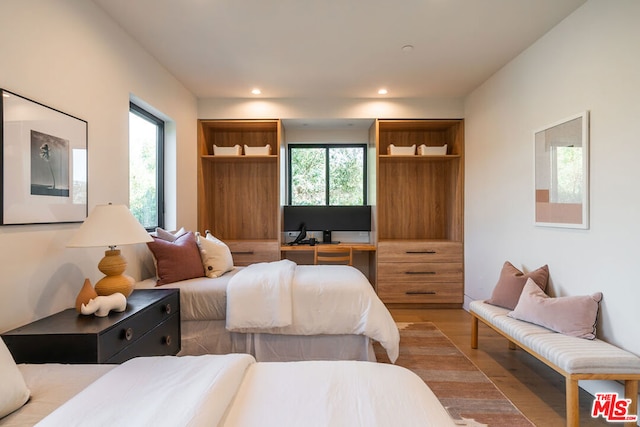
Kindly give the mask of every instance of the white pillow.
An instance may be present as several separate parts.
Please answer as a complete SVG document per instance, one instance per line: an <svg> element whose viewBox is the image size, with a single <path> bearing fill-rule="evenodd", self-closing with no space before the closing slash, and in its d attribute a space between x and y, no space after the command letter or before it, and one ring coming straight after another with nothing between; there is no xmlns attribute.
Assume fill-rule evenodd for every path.
<svg viewBox="0 0 640 427"><path fill-rule="evenodd" d="M186 230L182 227L178 230L174 232L168 231L163 229L157 226L156 231L156 237L166 241L173 242L183 235L187 233L187 230Z"/></svg>
<svg viewBox="0 0 640 427"><path fill-rule="evenodd" d="M26 385L25 381L12 356L1 337L0 340L0 418L1 418L18 409L26 403L30 396L30 392Z"/></svg>
<svg viewBox="0 0 640 427"><path fill-rule="evenodd" d="M220 277L225 273L233 269L233 260L231 252L228 246L223 242L216 238L207 231L205 238L198 234L197 241L199 247L203 265L206 276L212 278Z"/></svg>

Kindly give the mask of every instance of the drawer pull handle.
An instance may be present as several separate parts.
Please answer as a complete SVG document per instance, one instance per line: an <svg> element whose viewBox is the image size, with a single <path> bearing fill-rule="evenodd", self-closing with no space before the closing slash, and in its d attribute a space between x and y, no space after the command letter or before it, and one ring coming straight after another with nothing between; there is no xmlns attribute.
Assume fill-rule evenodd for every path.
<svg viewBox="0 0 640 427"><path fill-rule="evenodd" d="M133 337L133 329L131 328L127 328L127 329L122 332L124 332L123 335L125 340L127 341L131 341Z"/></svg>
<svg viewBox="0 0 640 427"><path fill-rule="evenodd" d="M167 303L169 304L164 305L163 308L163 312L168 315L169 314L171 314L172 310L171 304Z"/></svg>
<svg viewBox="0 0 640 427"><path fill-rule="evenodd" d="M253 255L254 253L254 251L232 251L232 254L237 255Z"/></svg>
<svg viewBox="0 0 640 427"><path fill-rule="evenodd" d="M438 253L434 250L427 250L423 251L406 251L406 254L434 254Z"/></svg>
<svg viewBox="0 0 640 427"><path fill-rule="evenodd" d="M433 271L408 271L404 273L410 275L434 275L437 273Z"/></svg>
<svg viewBox="0 0 640 427"><path fill-rule="evenodd" d="M407 295L434 295L437 293L434 291L408 291L404 293Z"/></svg>
<svg viewBox="0 0 640 427"><path fill-rule="evenodd" d="M163 337L163 344L167 346L171 346L172 340L171 336L169 335L170 336Z"/></svg>

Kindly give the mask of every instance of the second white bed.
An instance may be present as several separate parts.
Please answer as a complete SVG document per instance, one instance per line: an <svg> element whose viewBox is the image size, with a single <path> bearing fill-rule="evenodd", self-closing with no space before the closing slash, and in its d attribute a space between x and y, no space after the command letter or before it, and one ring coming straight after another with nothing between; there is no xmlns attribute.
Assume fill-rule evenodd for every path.
<svg viewBox="0 0 640 427"><path fill-rule="evenodd" d="M397 426L436 427L453 426L454 422L434 394L417 375L402 367L385 364L351 361L322 361L258 363L249 355L209 356L192 357L155 357L134 359L117 366L95 365L21 365L20 369L31 392L31 399L20 409L0 420L0 426L21 427L32 426L40 420L39 426L162 426L221 426L232 427L331 426L368 427ZM64 392L50 393L63 387Z"/></svg>
<svg viewBox="0 0 640 427"><path fill-rule="evenodd" d="M242 270L253 267L237 268L219 278L212 279L204 277L174 283L164 286L180 289L182 348L180 355L223 354L231 352L246 352L255 356L258 361L327 360L375 360L372 348L372 340L380 342L393 362L397 358L399 343L399 333L391 315L376 294L366 277L356 268L345 266L318 266L296 265L291 286L292 322L289 326L279 327L243 329L239 332L229 331L226 324L228 308L227 287L233 284L234 277ZM136 283L136 288L155 288L155 278ZM241 308L251 314L252 306Z"/></svg>

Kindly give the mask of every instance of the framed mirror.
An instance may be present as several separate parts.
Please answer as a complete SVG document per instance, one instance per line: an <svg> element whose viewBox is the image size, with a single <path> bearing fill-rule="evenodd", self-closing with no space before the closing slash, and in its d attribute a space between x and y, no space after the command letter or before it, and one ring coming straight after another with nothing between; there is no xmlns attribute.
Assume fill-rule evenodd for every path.
<svg viewBox="0 0 640 427"><path fill-rule="evenodd" d="M542 226L577 228L585 229L589 228L588 215L588 188L589 134L588 111L576 115L552 124L534 132L535 186L535 225Z"/></svg>

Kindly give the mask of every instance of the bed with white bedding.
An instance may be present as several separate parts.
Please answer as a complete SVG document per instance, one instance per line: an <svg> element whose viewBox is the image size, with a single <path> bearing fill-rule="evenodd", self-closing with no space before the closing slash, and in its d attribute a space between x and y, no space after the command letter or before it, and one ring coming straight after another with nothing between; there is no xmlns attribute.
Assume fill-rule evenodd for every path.
<svg viewBox="0 0 640 427"><path fill-rule="evenodd" d="M399 344L399 333L391 315L374 291L366 276L354 267L330 265L298 265L288 260L255 264L234 269L218 278L203 277L176 282L163 286L180 288L182 343L181 355L222 354L233 352L245 352L253 355L260 361L329 360L375 360L372 348L372 340L380 342L393 362L397 359ZM155 278L136 283L136 289L156 287Z"/></svg>
<svg viewBox="0 0 640 427"><path fill-rule="evenodd" d="M393 365L369 362L351 361L256 362L253 356L242 354L174 357L170 356L132 359L121 365L18 365L31 392L31 399L23 406L0 420L1 427L50 426L225 426L229 427L270 426L401 426L454 426L453 421L433 393L417 375L404 368Z"/></svg>

